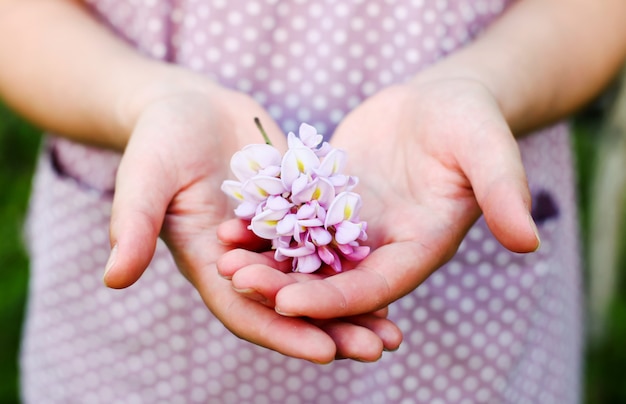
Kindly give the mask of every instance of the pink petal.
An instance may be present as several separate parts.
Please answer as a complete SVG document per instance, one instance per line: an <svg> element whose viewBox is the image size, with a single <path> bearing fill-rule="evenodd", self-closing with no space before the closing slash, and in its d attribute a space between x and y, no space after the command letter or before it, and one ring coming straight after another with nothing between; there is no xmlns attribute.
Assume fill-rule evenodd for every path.
<svg viewBox="0 0 626 404"><path fill-rule="evenodd" d="M309 230L309 234L313 243L318 246L324 246L328 244L332 241L332 236L330 232L326 230L322 227L311 227Z"/></svg>
<svg viewBox="0 0 626 404"><path fill-rule="evenodd" d="M323 262L330 266L336 272L342 272L342 267L341 262L339 257L335 251L327 246L320 246L317 251L320 258Z"/></svg>
<svg viewBox="0 0 626 404"><path fill-rule="evenodd" d="M359 261L367 257L370 251L370 247L368 246L358 246L352 249L354 250L349 254L345 255L346 259L350 260L351 261Z"/></svg>
<svg viewBox="0 0 626 404"><path fill-rule="evenodd" d="M317 254L313 253L305 256L294 259L294 271L302 273L312 273L319 269L321 265L321 260Z"/></svg>
<svg viewBox="0 0 626 404"><path fill-rule="evenodd" d="M347 256L353 253L354 251L354 249L352 245L350 244L336 244L336 247L342 255Z"/></svg>
<svg viewBox="0 0 626 404"><path fill-rule="evenodd" d="M344 221L334 226L336 230L335 237L337 243L342 244L347 244L356 240L360 236L361 232L361 225L347 221Z"/></svg>

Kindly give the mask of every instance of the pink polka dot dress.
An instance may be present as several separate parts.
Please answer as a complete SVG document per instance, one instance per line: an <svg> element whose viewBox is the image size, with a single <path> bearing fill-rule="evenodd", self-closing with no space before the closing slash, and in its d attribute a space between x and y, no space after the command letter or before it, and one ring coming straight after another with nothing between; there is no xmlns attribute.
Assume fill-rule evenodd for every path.
<svg viewBox="0 0 626 404"><path fill-rule="evenodd" d="M178 272L165 246L160 243L150 267L138 283L123 291L106 289L100 279L109 253L108 226L118 155L49 136L40 158L27 228L32 259L32 277L21 359L23 399L28 403L539 403L577 403L580 395L581 287L573 171L567 127L557 126L519 140L534 200L534 214L544 244L536 254L521 255L508 252L497 243L481 219L471 230L454 258L413 292L390 307L390 315L406 336L399 351L385 353L378 363L343 361L321 366L290 358L243 341L230 334L205 307L195 291ZM344 116L367 97L390 84L401 82L468 42L508 8L508 0L374 1L278 0L88 0L87 5L106 26L145 54L187 67L229 87L250 94L267 109L285 131L294 131L302 121L314 125L321 133L330 134Z"/></svg>

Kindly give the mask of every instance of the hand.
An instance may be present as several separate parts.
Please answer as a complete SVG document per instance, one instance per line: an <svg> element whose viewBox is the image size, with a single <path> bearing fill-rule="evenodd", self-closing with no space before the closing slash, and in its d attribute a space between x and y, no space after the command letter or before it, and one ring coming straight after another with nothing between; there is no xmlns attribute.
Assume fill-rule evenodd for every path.
<svg viewBox="0 0 626 404"><path fill-rule="evenodd" d="M151 100L141 109L118 171L111 223L112 258L104 277L106 285L116 288L127 287L137 280L148 265L154 253L157 237L161 236L171 251L181 272L197 289L209 309L237 336L287 355L326 363L337 357L348 357L370 360L378 359L387 344L383 342L390 329L393 336L400 334L385 317L362 317L349 321L314 322L299 318L286 318L259 302L246 298L232 289L230 282L218 275L214 261L230 248L219 243L216 236L216 225L232 214L232 210L220 188L222 181L229 176L229 157L246 144L264 142L253 121L254 116L260 118L275 145L283 145L284 138L278 127L265 111L249 97L211 85L207 91L174 91Z"/></svg>
<svg viewBox="0 0 626 404"><path fill-rule="evenodd" d="M349 166L345 171L360 178L358 190L364 200L360 218L367 221L372 253L353 270L322 279L285 276L268 285L263 264L244 266L225 255L218 265L221 272L231 276L236 286L261 292L275 303L277 311L284 315L334 318L375 311L409 293L454 255L463 238L482 211L493 234L506 247L515 252L529 252L538 249L539 241L530 214L530 196L517 145L492 95L479 82L466 80L441 80L436 82L414 83L389 88L375 95L348 115L331 140L335 147L347 149ZM244 240L235 223L228 222L220 230L220 238L231 241Z"/></svg>

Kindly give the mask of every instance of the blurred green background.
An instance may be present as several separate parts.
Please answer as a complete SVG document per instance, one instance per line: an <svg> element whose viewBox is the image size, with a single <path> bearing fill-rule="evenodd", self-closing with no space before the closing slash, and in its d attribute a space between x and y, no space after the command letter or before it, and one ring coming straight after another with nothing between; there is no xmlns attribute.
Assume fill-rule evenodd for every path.
<svg viewBox="0 0 626 404"><path fill-rule="evenodd" d="M21 121L0 104L0 404L19 403L17 392L18 377L17 356L28 278L28 261L22 241L22 231L35 158L40 142L40 136L37 130Z"/></svg>
<svg viewBox="0 0 626 404"><path fill-rule="evenodd" d="M19 403L17 358L28 278L28 261L22 241L22 227L26 212L32 172L41 137L38 130L18 118L0 103L0 404ZM604 337L587 347L584 377L584 403L626 403L626 350L626 276L618 272L617 292L608 309L608 321ZM607 107L610 102L610 96L595 103L573 119L574 133L574 147L578 162L580 206L583 244L588 244L589 212L591 185L598 154L599 135L605 119ZM621 242L619 264L626 263L626 243ZM584 275L589 276L587 269Z"/></svg>

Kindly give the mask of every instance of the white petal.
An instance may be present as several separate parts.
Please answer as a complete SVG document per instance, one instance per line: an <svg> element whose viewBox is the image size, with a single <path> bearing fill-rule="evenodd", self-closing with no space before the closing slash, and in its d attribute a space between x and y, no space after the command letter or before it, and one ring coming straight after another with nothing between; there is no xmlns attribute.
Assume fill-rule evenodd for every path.
<svg viewBox="0 0 626 404"><path fill-rule="evenodd" d="M325 225L326 229L330 226L335 225L345 220L350 220L357 217L361 206L361 199L358 194L351 192L342 192L335 198L327 210L326 214Z"/></svg>
<svg viewBox="0 0 626 404"><path fill-rule="evenodd" d="M278 235L283 236L288 236L292 237L294 234L294 230L297 224L297 219L295 214L287 214L284 218L277 223L276 230Z"/></svg>
<svg viewBox="0 0 626 404"><path fill-rule="evenodd" d="M318 157L323 157L327 155L328 153L334 149L328 142L323 142L321 146L319 148L315 149L315 152Z"/></svg>
<svg viewBox="0 0 626 404"><path fill-rule="evenodd" d="M248 195L260 201L267 199L271 195L279 195L286 191L286 190L282 182L279 178L262 176L258 175L251 178L244 183L242 187L245 195Z"/></svg>
<svg viewBox="0 0 626 404"><path fill-rule="evenodd" d="M221 190L227 195L238 201L243 201L244 197L242 193L242 183L238 181L228 180L224 180L221 186Z"/></svg>
<svg viewBox="0 0 626 404"><path fill-rule="evenodd" d="M344 168L347 159L346 152L340 149L333 149L326 156L321 163L319 168L317 171L322 175L328 177L335 175L340 174Z"/></svg>
<svg viewBox="0 0 626 404"><path fill-rule="evenodd" d="M297 180L292 188L292 201L296 204L303 204L315 200L317 200L320 205L327 206L331 203L335 196L335 188L329 180L325 178L318 177L313 180L303 189L296 191L296 185L299 180Z"/></svg>
<svg viewBox="0 0 626 404"><path fill-rule="evenodd" d="M279 221L283 219L288 212L288 210L278 211L267 210L253 217L251 221L251 230L258 236L265 239L273 239L278 236L276 228Z"/></svg>
<svg viewBox="0 0 626 404"><path fill-rule="evenodd" d="M301 147L305 147L305 146L302 142L299 137L294 134L293 132L289 132L287 136L287 140L288 146L289 149Z"/></svg>
<svg viewBox="0 0 626 404"><path fill-rule="evenodd" d="M311 218L313 219L309 219L299 220L298 223L300 226L308 228L311 227L316 227L323 226L323 222L320 219L316 218Z"/></svg>
<svg viewBox="0 0 626 404"><path fill-rule="evenodd" d="M301 257L309 255L315 252L315 246L311 247L308 245L299 245L301 246L286 248L279 248L278 250L282 255L290 257Z"/></svg>
<svg viewBox="0 0 626 404"><path fill-rule="evenodd" d="M298 219L308 219L316 217L316 206L307 203L300 206L296 214Z"/></svg>
<svg viewBox="0 0 626 404"><path fill-rule="evenodd" d="M275 211L280 210L287 209L293 206L293 204L288 201L288 200L281 196L271 195L273 196L268 197L267 201L266 202L266 206L268 209L275 210Z"/></svg>
<svg viewBox="0 0 626 404"><path fill-rule="evenodd" d="M312 181L310 176L304 174L300 174L293 182L291 186L292 200L295 203L302 203L308 200L301 198L299 199L304 199L300 202L294 200L294 196L300 194L302 192L312 185L311 184Z"/></svg>
<svg viewBox="0 0 626 404"><path fill-rule="evenodd" d="M312 196L312 199L317 200L322 207L328 207L332 202L335 198L335 188L329 180L325 178L319 178L316 187Z"/></svg>
<svg viewBox="0 0 626 404"><path fill-rule="evenodd" d="M313 170L319 167L320 163L319 159L312 150L304 147L299 147L288 150L282 160L281 167L281 177L287 188L290 188L294 181L302 174L311 174Z"/></svg>
<svg viewBox="0 0 626 404"><path fill-rule="evenodd" d="M323 141L323 136L320 134L318 134L316 129L314 126L304 123L302 123L299 128L299 137L304 145L312 149L317 148Z"/></svg>
<svg viewBox="0 0 626 404"><path fill-rule="evenodd" d="M236 207L234 211L235 215L243 219L251 219L255 214L258 206L259 205L250 201L244 201Z"/></svg>
<svg viewBox="0 0 626 404"><path fill-rule="evenodd" d="M244 147L243 149L235 153L231 159L230 165L231 169L237 178L242 182L252 177L257 174L262 170L266 169L271 166L279 166L281 161L281 155L279 151L272 146L265 144L253 144Z"/></svg>

